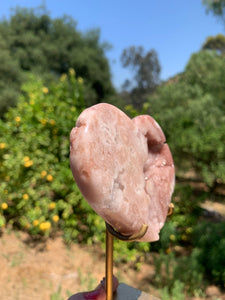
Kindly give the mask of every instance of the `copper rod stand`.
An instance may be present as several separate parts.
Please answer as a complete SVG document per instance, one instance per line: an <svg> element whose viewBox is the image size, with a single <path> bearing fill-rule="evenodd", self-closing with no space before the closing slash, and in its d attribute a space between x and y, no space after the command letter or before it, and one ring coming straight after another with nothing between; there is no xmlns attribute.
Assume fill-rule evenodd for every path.
<svg viewBox="0 0 225 300"><path fill-rule="evenodd" d="M106 228L106 271L105 278L106 276L106 300L113 300L113 236Z"/></svg>

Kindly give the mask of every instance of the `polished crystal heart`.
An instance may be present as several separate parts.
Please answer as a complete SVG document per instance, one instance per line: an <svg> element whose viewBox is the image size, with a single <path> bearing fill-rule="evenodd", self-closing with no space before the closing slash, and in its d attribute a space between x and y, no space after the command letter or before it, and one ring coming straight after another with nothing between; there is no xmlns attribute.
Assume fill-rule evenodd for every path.
<svg viewBox="0 0 225 300"><path fill-rule="evenodd" d="M148 225L148 230L140 240L145 241L155 241L159 239L159 233L165 221L174 187L174 166L172 156L168 146L165 142L165 137L158 123L151 117L147 115L142 115L131 119L120 110L109 104L101 103L84 110L79 117L70 135L70 164L74 178L80 190L93 209L109 224L120 233L124 235L132 235L139 231L143 224Z"/></svg>

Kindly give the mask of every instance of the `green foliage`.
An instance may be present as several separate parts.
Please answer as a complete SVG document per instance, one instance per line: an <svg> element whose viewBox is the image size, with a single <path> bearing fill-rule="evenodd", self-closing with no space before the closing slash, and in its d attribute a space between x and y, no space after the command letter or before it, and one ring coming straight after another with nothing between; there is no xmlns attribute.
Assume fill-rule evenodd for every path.
<svg viewBox="0 0 225 300"><path fill-rule="evenodd" d="M225 51L225 36L221 34L219 34L215 36L209 36L206 40L202 47L202 49L214 50L217 51L218 54L223 54Z"/></svg>
<svg viewBox="0 0 225 300"><path fill-rule="evenodd" d="M208 222L206 222L199 225L195 228L194 235L194 244L197 249L199 249L198 256L198 262L203 266L206 277L209 281L221 286L224 287L225 277L225 257L224 253L225 245L225 222L217 223L213 224Z"/></svg>
<svg viewBox="0 0 225 300"><path fill-rule="evenodd" d="M114 242L114 251L115 249L114 255L114 259L116 263L120 263L129 262L136 268L138 269L143 261L144 259L144 254L149 252L150 250L150 243L144 242L140 243L136 242L123 242L119 240L115 239Z"/></svg>
<svg viewBox="0 0 225 300"><path fill-rule="evenodd" d="M184 288L184 284L179 280L176 280L174 283L173 288L172 286L171 293L168 288L169 287L164 287L161 293L161 299L164 300L185 300Z"/></svg>
<svg viewBox="0 0 225 300"><path fill-rule="evenodd" d="M77 117L84 106L82 94L82 88L81 79L75 79L73 70L71 68L68 80L64 75L59 84L45 87L38 78L32 76L28 82L23 86L23 93L17 107L9 111L6 115L4 121L0 121L0 176L1 180L0 191L2 218L14 225L27 230L33 234L39 234L43 233L48 235L51 230L56 230L60 224L61 227L67 226L67 222L74 222L74 228L79 227L78 222L74 217L73 213L79 213L79 204L82 200L80 193L74 182L72 175L70 171L68 158L69 154L69 130L73 127Z"/></svg>
<svg viewBox="0 0 225 300"><path fill-rule="evenodd" d="M225 0L204 0L202 1L205 6L206 6L208 12L209 11L210 11L217 16L222 17L224 17L225 11Z"/></svg>
<svg viewBox="0 0 225 300"><path fill-rule="evenodd" d="M0 79L0 88L1 92L0 97L0 114L2 111L2 113L6 112L8 106L12 106L16 104L16 99L18 99L20 88L21 83L23 78L22 73L16 60L11 57L9 48L5 41L5 40L0 34Z"/></svg>
<svg viewBox="0 0 225 300"><path fill-rule="evenodd" d="M2 74L0 82L0 88L3 84L4 95L0 99L0 106L4 104L4 112L7 99L14 99L14 102L8 102L9 105L16 103L17 98L15 94L18 90L18 86L24 80L23 73L30 72L37 74L45 80L45 84L49 84L50 81L61 76L61 74L68 72L69 68L75 69L77 76L82 77L84 81L86 106L89 106L102 101L115 93L111 82L111 78L108 60L105 55L108 45L100 43L100 34L99 30L93 30L83 34L76 29L76 23L71 17L65 16L61 18L52 19L45 8L34 9L16 8L9 20L1 20L0 25L0 46L3 40L7 51L0 54L0 74Z"/></svg>
<svg viewBox="0 0 225 300"><path fill-rule="evenodd" d="M195 227L198 223L199 216L201 211L198 204L202 201L202 197L197 197L193 192L192 188L186 184L181 184L177 183L173 197L173 202L175 206L174 211L172 215L166 223L160 233L160 240L157 242L152 244L152 249L158 250L171 251L171 249L177 245L182 246L187 246L192 244L192 237L193 231Z"/></svg>
<svg viewBox="0 0 225 300"><path fill-rule="evenodd" d="M159 257L155 261L155 282L158 288L164 288L168 293L173 295L176 290L182 291L188 293L186 294L192 295L200 290L204 289L203 274L203 268L198 261L198 251L194 250L190 256L185 256L175 257L174 253L165 254L161 251Z"/></svg>
<svg viewBox="0 0 225 300"><path fill-rule="evenodd" d="M173 250L167 253L160 251L160 255L155 259L155 283L159 289L163 289L162 299L177 299L180 292L185 292L190 295L196 294L197 295L203 294L204 289L207 283L208 282L224 287L225 277L225 258L224 254L225 240L225 222L212 224L208 222L204 222L194 227L192 237L194 247L189 255L177 256Z"/></svg>
<svg viewBox="0 0 225 300"><path fill-rule="evenodd" d="M202 51L192 56L186 68L185 72L174 79L158 88L157 93L149 98L148 102L150 114L154 116L161 126L164 131L173 154L178 174L183 173L188 170L194 170L209 186L213 186L218 182L225 182L225 175L224 170L225 162L224 158L225 154L224 142L225 138L225 124L224 120L225 102L225 98L224 94L225 84L223 79L225 76L225 58L218 55L214 52Z"/></svg>

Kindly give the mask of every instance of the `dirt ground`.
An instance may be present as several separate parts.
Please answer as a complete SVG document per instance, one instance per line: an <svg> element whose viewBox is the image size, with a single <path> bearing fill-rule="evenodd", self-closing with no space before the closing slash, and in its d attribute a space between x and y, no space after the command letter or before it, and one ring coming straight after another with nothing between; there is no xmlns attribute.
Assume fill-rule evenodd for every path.
<svg viewBox="0 0 225 300"><path fill-rule="evenodd" d="M1 253L0 266L0 299L9 300L37 300L61 299L67 299L69 295L81 291L89 290L93 288L100 282L104 275L105 270L104 251L100 248L93 249L91 246L83 246L74 244L69 247L65 245L61 236L56 237L53 239L48 239L44 242L32 242L27 234L23 232L5 231L0 238L0 249ZM137 288L140 288L140 282L143 276L142 273L138 273L123 266L120 270L114 266L114 273L120 280ZM145 274L153 272L153 266L145 266L143 269ZM155 295L159 294L153 290ZM57 294L58 298L52 296Z"/></svg>
<svg viewBox="0 0 225 300"><path fill-rule="evenodd" d="M5 230L0 237L0 249L1 253L0 266L0 299L5 300L58 300L67 299L69 295L81 291L89 290L95 287L104 275L104 269L105 265L104 258L104 251L99 248L94 249L90 246L82 246L74 244L69 248L63 242L63 238L59 235L53 239L49 239L44 242L33 242L26 233L9 230ZM149 264L142 266L140 271L136 271L123 264L120 268L114 267L114 274L118 277L120 281L159 297L159 291L155 290L152 285L143 278L151 278L154 273L153 265ZM225 300L225 296L217 288L212 286L207 289L207 297L204 299L217 300Z"/></svg>

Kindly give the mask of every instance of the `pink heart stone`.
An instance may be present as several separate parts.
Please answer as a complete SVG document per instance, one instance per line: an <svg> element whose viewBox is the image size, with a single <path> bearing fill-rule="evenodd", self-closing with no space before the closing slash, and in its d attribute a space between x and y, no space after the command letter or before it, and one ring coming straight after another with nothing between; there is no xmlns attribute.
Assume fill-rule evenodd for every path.
<svg viewBox="0 0 225 300"><path fill-rule="evenodd" d="M151 117L147 115L142 115L131 119L121 111L115 107L109 104L101 103L84 110L79 117L70 135L70 164L74 178L80 190L93 209L108 223L120 233L124 235L131 235L139 231L143 224L149 225L146 234L139 240L146 241L155 241L159 239L159 232L165 222L174 186L175 171L172 156L168 146L165 142L165 136L157 122Z"/></svg>

